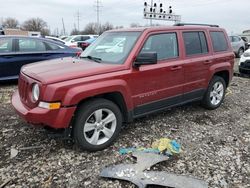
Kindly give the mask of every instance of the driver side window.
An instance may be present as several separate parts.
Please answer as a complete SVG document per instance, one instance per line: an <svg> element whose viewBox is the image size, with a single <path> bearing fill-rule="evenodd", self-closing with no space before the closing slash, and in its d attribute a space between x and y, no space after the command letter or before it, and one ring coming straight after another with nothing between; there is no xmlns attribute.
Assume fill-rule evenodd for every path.
<svg viewBox="0 0 250 188"><path fill-rule="evenodd" d="M157 54L157 60L162 60L167 59L176 58L179 56L178 47L177 37L176 33L164 33L166 34L161 34L151 35L144 44L143 49L142 47L141 53L144 52L156 52Z"/></svg>

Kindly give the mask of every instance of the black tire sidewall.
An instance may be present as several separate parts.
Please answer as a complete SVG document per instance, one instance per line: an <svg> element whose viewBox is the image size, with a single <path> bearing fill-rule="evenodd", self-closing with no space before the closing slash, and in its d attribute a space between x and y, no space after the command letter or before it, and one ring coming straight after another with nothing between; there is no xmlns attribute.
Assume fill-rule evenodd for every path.
<svg viewBox="0 0 250 188"><path fill-rule="evenodd" d="M80 106L77 111L75 121L73 125L73 135L74 139L79 146L84 150L91 151L95 151L102 150L106 148L111 145L113 141L117 138L122 126L122 115L118 106L111 101L104 99L96 99L88 101ZM113 135L108 141L103 144L99 145L93 145L88 142L85 138L84 135L84 130L83 132L84 125L88 117L96 110L101 109L101 108L105 108L110 110L115 114L117 123L116 128L116 129Z"/></svg>
<svg viewBox="0 0 250 188"><path fill-rule="evenodd" d="M244 54L244 49L242 47L238 50L237 57L240 58L241 57L240 53L241 49Z"/></svg>
<svg viewBox="0 0 250 188"><path fill-rule="evenodd" d="M216 76L214 76L210 82L207 90L205 94L203 99L202 104L205 108L212 110L218 108L220 106L224 99L226 90L226 85L225 81L222 77ZM211 102L210 97L210 93L213 87L216 82L221 82L223 84L224 92L223 90L223 95L221 101L217 105L213 105Z"/></svg>

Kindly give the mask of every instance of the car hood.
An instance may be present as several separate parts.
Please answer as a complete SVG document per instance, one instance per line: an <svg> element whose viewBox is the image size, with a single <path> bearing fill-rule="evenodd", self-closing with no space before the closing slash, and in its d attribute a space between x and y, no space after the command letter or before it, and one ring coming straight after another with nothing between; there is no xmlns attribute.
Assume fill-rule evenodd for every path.
<svg viewBox="0 0 250 188"><path fill-rule="evenodd" d="M99 63L90 60L73 58L72 57L68 57L68 58L57 59L46 61L31 64L27 65L22 68L21 72L26 75L45 84L49 84L63 81L86 77L96 75L122 70L126 69L124 65L118 65Z"/></svg>

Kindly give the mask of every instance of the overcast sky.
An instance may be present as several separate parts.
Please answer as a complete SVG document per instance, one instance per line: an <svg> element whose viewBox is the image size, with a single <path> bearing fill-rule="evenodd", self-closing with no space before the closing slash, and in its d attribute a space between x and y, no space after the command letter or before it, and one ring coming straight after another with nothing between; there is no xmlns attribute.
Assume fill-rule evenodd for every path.
<svg viewBox="0 0 250 188"><path fill-rule="evenodd" d="M49 27L53 33L56 28L58 28L60 33L62 29L62 18L64 19L66 30L69 33L74 27L75 23L77 27L77 11L79 10L81 18L80 19L80 29L82 30L88 22L96 22L95 0L92 1L88 0L1 0L0 13L0 21L8 17L13 17L19 20L20 23L31 17L40 17L48 23ZM234 33L241 33L243 30L250 29L250 16L249 9L250 7L249 0L154 0L154 2L159 3L161 2L165 8L172 6L174 13L182 16L182 22L209 23L214 24L218 24L226 29L229 34ZM109 22L116 26L123 26L128 27L132 23L138 23L141 25L149 24L148 20L143 19L143 8L144 0L100 0L102 5L100 13L100 19L101 23ZM153 23L165 24L168 25L173 24L173 22L165 21L153 21ZM152 0L146 0L148 3Z"/></svg>

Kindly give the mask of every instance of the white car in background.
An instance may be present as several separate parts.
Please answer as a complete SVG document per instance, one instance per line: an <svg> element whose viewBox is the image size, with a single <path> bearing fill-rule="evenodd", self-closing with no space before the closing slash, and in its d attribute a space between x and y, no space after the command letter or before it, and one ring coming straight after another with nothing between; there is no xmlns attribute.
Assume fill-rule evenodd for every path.
<svg viewBox="0 0 250 188"><path fill-rule="evenodd" d="M250 49L249 49L245 51L241 57L239 63L239 72L242 74L249 74L250 76Z"/></svg>
<svg viewBox="0 0 250 188"><path fill-rule="evenodd" d="M62 44L65 44L65 41L60 39L56 37L49 36L45 36L45 38L58 42Z"/></svg>
<svg viewBox="0 0 250 188"><path fill-rule="evenodd" d="M237 58L240 58L244 52L245 50L245 43L242 39L241 37L234 35L236 36L229 36L230 41L234 52Z"/></svg>
<svg viewBox="0 0 250 188"><path fill-rule="evenodd" d="M82 42L92 38L96 38L99 36L97 35L74 35L67 37L65 40L65 45L69 46L70 47L78 47L78 42Z"/></svg>

